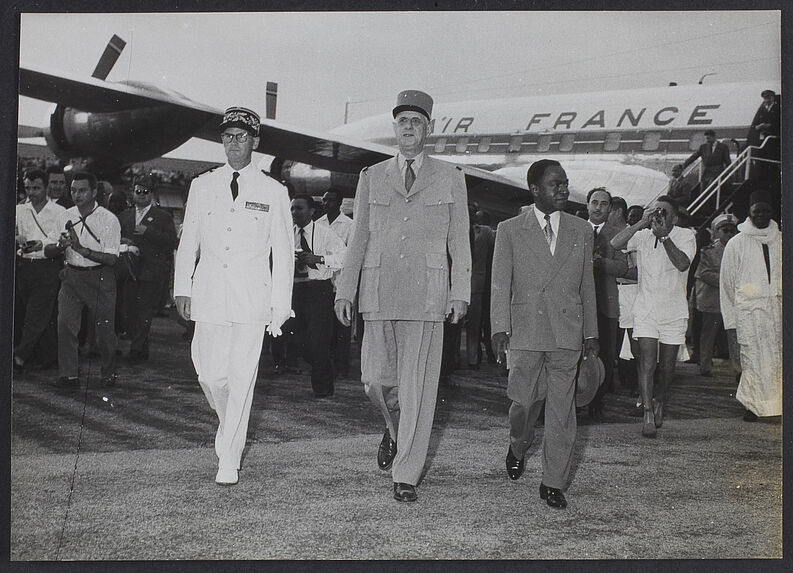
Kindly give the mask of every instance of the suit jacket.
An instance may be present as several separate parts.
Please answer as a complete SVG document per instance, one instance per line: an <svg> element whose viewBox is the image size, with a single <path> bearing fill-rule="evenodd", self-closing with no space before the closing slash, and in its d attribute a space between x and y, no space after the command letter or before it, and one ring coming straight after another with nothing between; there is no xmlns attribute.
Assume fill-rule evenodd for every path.
<svg viewBox="0 0 793 573"><path fill-rule="evenodd" d="M174 296L191 296L191 317L194 321L219 324L238 323L265 323L290 311L294 269L294 239L289 197L285 187L250 164L240 171L238 197L233 202L229 188L233 169L227 164L200 175L191 183L182 232L176 256L174 276Z"/></svg>
<svg viewBox="0 0 793 573"><path fill-rule="evenodd" d="M138 248L140 252L140 264L136 275L139 280L159 281L168 279L170 274L170 268L176 243L176 235L174 223L171 214L155 205L151 205L141 224L146 226L146 231L141 235L134 235L135 223L135 207L124 210L119 216L121 227L121 237L131 240Z"/></svg>
<svg viewBox="0 0 793 573"><path fill-rule="evenodd" d="M593 232L591 225L583 219L561 212L555 253L552 255L532 208L524 213L499 224L496 234L491 286L491 329L493 333L504 332L509 333L509 348L519 350L548 351L560 349L581 350L584 339L598 336L594 281L592 268Z"/></svg>
<svg viewBox="0 0 793 573"><path fill-rule="evenodd" d="M341 276L337 286L336 300L353 301L360 281L358 307L365 320L404 320L443 321L453 300L470 302L471 263L467 195L464 176L461 170L447 163L426 156L409 193L405 189L404 180L395 157L362 170L355 197L354 224Z"/></svg>
<svg viewBox="0 0 793 573"><path fill-rule="evenodd" d="M777 100L768 110L764 104L760 105L752 121L747 138L747 144L752 145L760 145L764 137L769 135L776 136L780 136L780 106ZM758 126L762 124L769 124L761 130Z"/></svg>
<svg viewBox="0 0 793 573"><path fill-rule="evenodd" d="M597 268L593 268L597 308L599 313L609 318L619 319L619 302L616 278L625 274L627 270L627 259L625 254L611 246L610 241L621 229L607 222L603 226L594 242L594 253L601 257Z"/></svg>
<svg viewBox="0 0 793 573"><path fill-rule="evenodd" d="M720 172L730 164L730 154L727 145L717 140L714 150L707 142L701 145L696 152L689 157L683 164L684 168L694 162L697 158L701 158L702 164L701 173L708 172Z"/></svg>
<svg viewBox="0 0 793 573"><path fill-rule="evenodd" d="M472 275L471 278L471 294L482 294L486 289L487 285L486 283L488 272L492 263L492 256L495 240L495 232L489 227L485 225L473 225Z"/></svg>

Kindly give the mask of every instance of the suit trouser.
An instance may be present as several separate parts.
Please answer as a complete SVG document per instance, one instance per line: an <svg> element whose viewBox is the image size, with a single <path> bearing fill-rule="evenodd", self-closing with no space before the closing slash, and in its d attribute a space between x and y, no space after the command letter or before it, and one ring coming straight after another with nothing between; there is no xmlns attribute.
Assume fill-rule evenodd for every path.
<svg viewBox="0 0 793 573"><path fill-rule="evenodd" d="M511 450L518 459L523 457L533 441L536 423L545 400L545 410L542 483L549 487L563 489L567 482L573 456L576 435L575 380L578 361L581 354L580 350L531 351L511 349L509 355L510 365L507 394L512 401L509 412Z"/></svg>
<svg viewBox="0 0 793 573"><path fill-rule="evenodd" d="M482 314L484 294L482 291L477 293L471 292L471 301L466 316L466 349L467 361L469 365L479 364L481 359L480 350L480 342L482 326Z"/></svg>
<svg viewBox="0 0 793 573"><path fill-rule="evenodd" d="M705 372L710 372L712 367L712 360L717 337L723 326L723 319L720 312L709 312L701 311L701 329L699 347L699 359L700 371Z"/></svg>
<svg viewBox="0 0 793 573"><path fill-rule="evenodd" d="M105 377L115 373L117 343L114 325L116 290L116 279L112 268L104 267L92 270L79 270L65 267L58 299L58 356L60 376L78 376L78 333L80 329L83 309L87 308L90 316L94 318L96 341L101 359L101 375Z"/></svg>
<svg viewBox="0 0 793 573"><path fill-rule="evenodd" d="M39 346L41 358L44 363L54 361L57 351L57 340L51 325L58 298L58 293L60 285L59 274L61 267L60 261L49 259L38 259L31 262L23 260L19 262L16 275L16 295L24 308L24 323L19 341L13 353L27 363Z"/></svg>
<svg viewBox="0 0 793 573"><path fill-rule="evenodd" d="M604 369L605 373L603 381L591 403L597 404L600 403L605 395L614 391L614 385L613 378L615 357L617 356L618 346L618 318L611 318L598 311L597 316L599 339L599 355L604 365Z"/></svg>
<svg viewBox="0 0 793 573"><path fill-rule="evenodd" d="M191 347L192 360L198 376L198 380L210 406L218 415L219 425L215 438L215 450L218 457L220 469L239 469L243 450L245 446L247 431L259 361L266 323L241 323L219 324L196 322L195 331Z"/></svg>
<svg viewBox="0 0 793 573"><path fill-rule="evenodd" d="M332 332L332 345L331 349L333 362L338 373L345 375L349 373L351 337L351 326L345 326L334 318Z"/></svg>
<svg viewBox="0 0 793 573"><path fill-rule="evenodd" d="M306 345L306 357L311 366L311 382L314 393L320 396L332 394L334 390L334 376L331 355L333 328L335 317L333 308L334 302L333 286L330 280L310 280L310 281L294 283L292 301L295 314L296 332L302 332Z"/></svg>
<svg viewBox="0 0 793 573"><path fill-rule="evenodd" d="M384 321L366 320L362 347L362 380L366 394L382 413L391 436L397 443L397 452L392 464L392 478L395 483L417 484L421 476L427 454L435 409L443 341L443 322L388 320Z"/></svg>
<svg viewBox="0 0 793 573"><path fill-rule="evenodd" d="M124 281L123 296L127 310L125 314L127 318L127 332L131 338L130 355L140 354L147 355L149 350L148 338L153 318L160 307L162 292L165 287L164 279L160 280L143 280L139 279L135 281L131 280Z"/></svg>

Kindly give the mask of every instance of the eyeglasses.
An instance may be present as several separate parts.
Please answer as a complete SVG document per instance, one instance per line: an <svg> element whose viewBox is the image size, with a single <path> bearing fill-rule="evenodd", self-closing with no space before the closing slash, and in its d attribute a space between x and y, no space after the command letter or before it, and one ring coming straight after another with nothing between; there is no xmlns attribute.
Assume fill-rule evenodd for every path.
<svg viewBox="0 0 793 573"><path fill-rule="evenodd" d="M231 133L222 133L221 136L223 143L231 143L235 138L238 143L245 143L248 139L250 135L248 132L243 131L235 134Z"/></svg>
<svg viewBox="0 0 793 573"><path fill-rule="evenodd" d="M149 194L150 192L150 190L146 188L140 187L136 187L135 189L135 193L139 195L140 194Z"/></svg>

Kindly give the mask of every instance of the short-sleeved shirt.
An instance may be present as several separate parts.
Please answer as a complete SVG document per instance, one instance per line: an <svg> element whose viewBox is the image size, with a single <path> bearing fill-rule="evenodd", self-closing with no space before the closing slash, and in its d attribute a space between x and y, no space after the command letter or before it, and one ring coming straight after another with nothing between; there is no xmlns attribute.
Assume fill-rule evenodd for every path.
<svg viewBox="0 0 793 573"><path fill-rule="evenodd" d="M101 206L97 206L83 221L77 206L64 210L60 215L56 233L50 237L53 241L57 241L61 231L66 225L67 221L71 221L83 247L104 253L118 255L119 251L121 235L120 223L115 215ZM81 256L71 248L67 248L64 254L65 262L70 265L82 267L100 266L96 262Z"/></svg>
<svg viewBox="0 0 793 573"><path fill-rule="evenodd" d="M660 323L688 317L689 313L686 295L686 283L688 271L680 272L671 262L662 243L655 236L650 229L643 229L632 236L627 245L627 251L636 251L638 274L638 292L633 306L634 324L638 324L647 319ZM669 234L669 239L692 261L696 253L695 235L692 230L675 226Z"/></svg>
<svg viewBox="0 0 793 573"><path fill-rule="evenodd" d="M43 246L56 242L63 227L58 227L59 215L66 210L63 206L47 201L41 210L37 212L31 203L20 204L16 206L16 234L24 236L27 241L41 241ZM21 254L24 259L44 259L44 248L38 251ZM53 234L56 238L52 239Z"/></svg>

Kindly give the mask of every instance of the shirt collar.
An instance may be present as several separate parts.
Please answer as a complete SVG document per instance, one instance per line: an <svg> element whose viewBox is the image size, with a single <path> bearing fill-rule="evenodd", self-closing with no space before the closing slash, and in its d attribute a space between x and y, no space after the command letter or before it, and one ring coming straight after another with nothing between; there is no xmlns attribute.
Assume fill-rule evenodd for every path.
<svg viewBox="0 0 793 573"><path fill-rule="evenodd" d="M422 150L418 155L414 157L412 165L414 172L418 172L422 164L424 159L425 154ZM402 172L406 171L407 165L407 160L401 152L397 152L397 159L400 170Z"/></svg>
<svg viewBox="0 0 793 573"><path fill-rule="evenodd" d="M541 228L544 228L546 224L545 217L545 213L538 209L536 206L532 205L534 213ZM552 229L556 232L558 228L560 216L560 212L557 210L550 214L550 220Z"/></svg>

